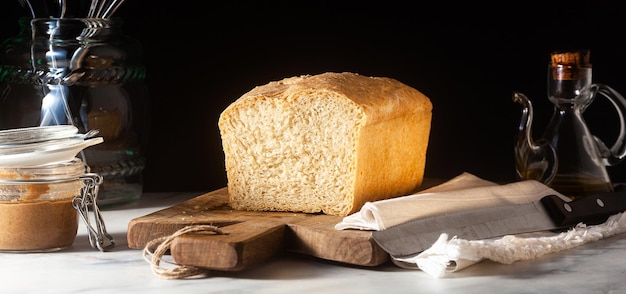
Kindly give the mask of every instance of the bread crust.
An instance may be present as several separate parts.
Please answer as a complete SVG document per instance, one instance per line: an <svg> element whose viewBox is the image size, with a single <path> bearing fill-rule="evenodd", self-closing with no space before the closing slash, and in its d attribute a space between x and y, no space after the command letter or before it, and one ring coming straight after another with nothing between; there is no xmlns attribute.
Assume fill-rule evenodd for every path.
<svg viewBox="0 0 626 294"><path fill-rule="evenodd" d="M272 97L283 99L298 92L310 89L321 89L338 93L351 100L362 108L368 119L367 123L370 124L415 112L432 112L433 105L428 97L419 91L397 80L386 77L370 77L348 72L337 73L333 72L327 72L316 75L303 75L270 82L264 85L258 86L246 93L241 97ZM394 99L389 99L390 95L394 95Z"/></svg>

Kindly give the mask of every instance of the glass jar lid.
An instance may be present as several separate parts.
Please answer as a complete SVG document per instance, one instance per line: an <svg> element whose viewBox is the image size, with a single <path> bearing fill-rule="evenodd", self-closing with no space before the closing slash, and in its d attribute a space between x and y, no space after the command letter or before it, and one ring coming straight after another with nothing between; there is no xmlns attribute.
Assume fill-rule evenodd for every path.
<svg viewBox="0 0 626 294"><path fill-rule="evenodd" d="M53 126L45 126L21 128L4 130L0 131L0 148L9 148L13 145L24 144L60 139L70 138L77 135L78 130L75 126L69 125L55 125Z"/></svg>
<svg viewBox="0 0 626 294"><path fill-rule="evenodd" d="M46 126L15 129L0 131L0 166L16 167L19 166L34 166L72 160L83 149L103 142L103 138L99 137L89 138L98 132L89 132L85 135L77 134L77 128L69 125L59 125L57 126Z"/></svg>

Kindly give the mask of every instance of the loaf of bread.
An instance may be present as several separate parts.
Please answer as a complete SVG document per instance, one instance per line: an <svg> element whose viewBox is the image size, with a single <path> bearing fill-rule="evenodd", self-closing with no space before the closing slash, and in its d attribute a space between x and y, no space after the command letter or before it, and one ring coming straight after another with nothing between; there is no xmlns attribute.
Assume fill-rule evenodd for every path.
<svg viewBox="0 0 626 294"><path fill-rule="evenodd" d="M256 87L229 105L220 115L219 126L224 153L231 207L239 210L303 212L345 216L359 210L364 203L404 195L417 189L423 180L432 113L432 102L421 92L394 79L381 77L368 77L353 73L329 73L288 78Z"/></svg>

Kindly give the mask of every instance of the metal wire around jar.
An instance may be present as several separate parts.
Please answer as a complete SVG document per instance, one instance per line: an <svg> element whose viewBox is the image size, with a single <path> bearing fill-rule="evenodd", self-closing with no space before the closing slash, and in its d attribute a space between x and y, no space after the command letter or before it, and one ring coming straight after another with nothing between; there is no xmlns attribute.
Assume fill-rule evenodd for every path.
<svg viewBox="0 0 626 294"><path fill-rule="evenodd" d="M72 203L74 207L79 213L84 222L87 227L89 240L92 248L102 251L106 251L114 246L115 242L112 236L107 232L104 220L97 205L97 201L98 189L103 180L102 176L92 173L88 173L80 178L85 182L85 186L82 191L80 196L75 197ZM93 212L93 217L90 217L89 212L90 206ZM92 220L95 225L92 225Z"/></svg>

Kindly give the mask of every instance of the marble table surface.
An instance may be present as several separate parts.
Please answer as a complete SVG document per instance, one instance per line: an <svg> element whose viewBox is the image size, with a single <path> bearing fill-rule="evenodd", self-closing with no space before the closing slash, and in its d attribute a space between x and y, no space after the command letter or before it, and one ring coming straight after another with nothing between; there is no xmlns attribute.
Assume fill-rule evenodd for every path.
<svg viewBox="0 0 626 294"><path fill-rule="evenodd" d="M203 277L178 280L164 279L153 273L149 263L143 259L141 250L128 248L126 238L127 227L130 220L173 205L203 193L146 193L139 202L102 210L109 233L116 239L116 245L111 251L101 252L90 248L84 224L79 229L78 235L72 248L52 253L0 253L0 293L175 293L261 293L482 293L626 293L626 233L571 249L528 261L523 261L508 265L485 261L437 280L418 270L401 269L390 263L375 267L359 267L340 264L292 253L286 253L248 270L232 273L215 272Z"/></svg>

